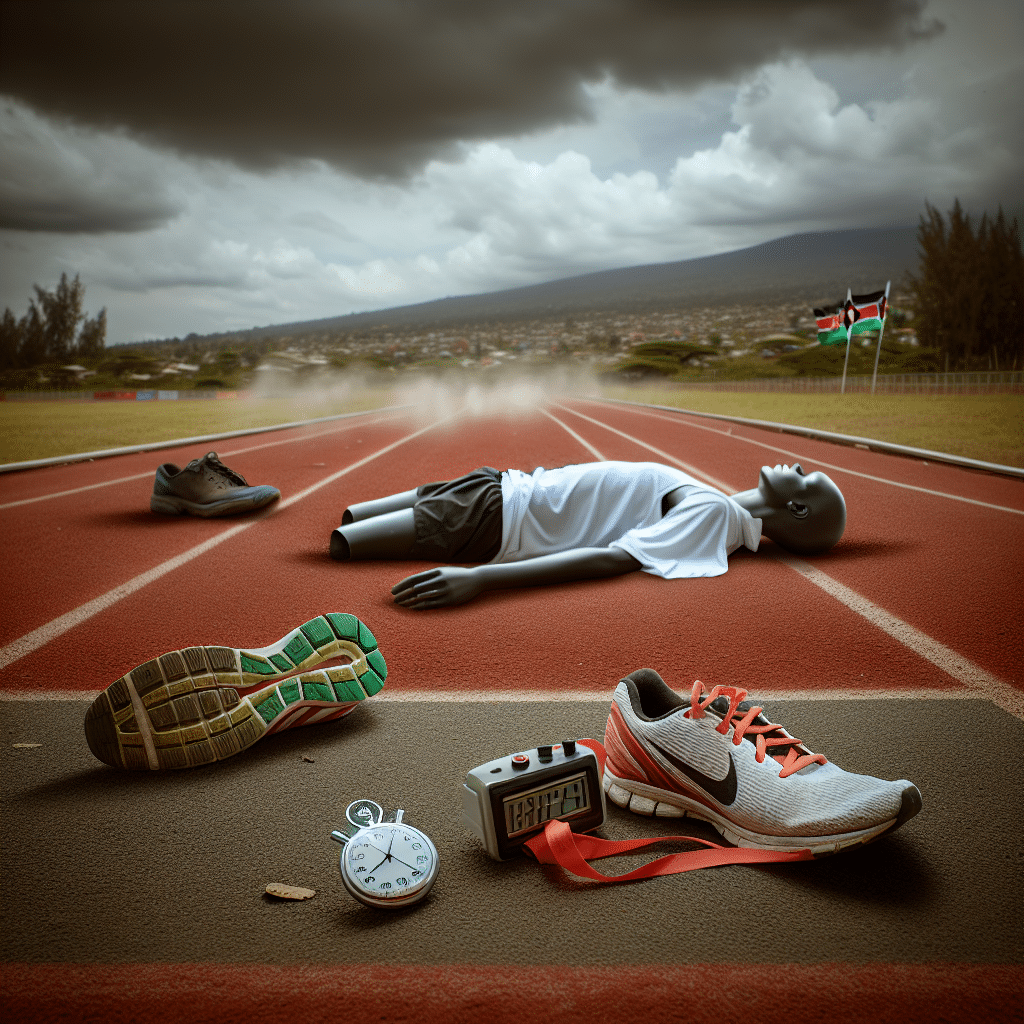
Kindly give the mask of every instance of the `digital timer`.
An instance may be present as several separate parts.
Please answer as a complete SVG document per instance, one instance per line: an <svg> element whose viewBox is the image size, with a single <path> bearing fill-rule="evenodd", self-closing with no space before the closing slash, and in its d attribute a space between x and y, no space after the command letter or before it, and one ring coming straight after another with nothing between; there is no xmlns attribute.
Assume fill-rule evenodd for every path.
<svg viewBox="0 0 1024 1024"><path fill-rule="evenodd" d="M507 860L550 820L565 820L575 832L588 832L600 826L605 820L605 804L600 765L594 752L581 741L568 740L558 744L541 746L493 760L469 771L463 786L463 824L481 839L489 855L496 860Z"/></svg>

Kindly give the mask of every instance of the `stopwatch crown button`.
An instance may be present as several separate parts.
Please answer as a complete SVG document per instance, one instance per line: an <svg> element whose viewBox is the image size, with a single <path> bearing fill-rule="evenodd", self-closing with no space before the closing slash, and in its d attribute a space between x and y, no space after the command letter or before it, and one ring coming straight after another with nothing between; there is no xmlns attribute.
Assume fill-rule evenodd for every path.
<svg viewBox="0 0 1024 1024"><path fill-rule="evenodd" d="M529 754L520 753L512 756L511 760L513 769L524 769L528 767L530 762Z"/></svg>
<svg viewBox="0 0 1024 1024"><path fill-rule="evenodd" d="M576 750L576 740L564 740L562 746L566 756L571 756L575 754Z"/></svg>

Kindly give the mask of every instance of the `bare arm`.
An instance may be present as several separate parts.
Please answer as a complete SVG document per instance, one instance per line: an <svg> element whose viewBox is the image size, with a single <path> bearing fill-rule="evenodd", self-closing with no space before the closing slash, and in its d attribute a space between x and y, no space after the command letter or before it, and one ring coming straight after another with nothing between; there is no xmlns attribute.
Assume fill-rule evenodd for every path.
<svg viewBox="0 0 1024 1024"><path fill-rule="evenodd" d="M585 548L545 555L517 562L481 565L474 567L446 567L433 569L405 578L392 589L395 602L409 608L426 609L464 603L486 590L541 585L620 575L640 569L640 563L623 549L610 548Z"/></svg>

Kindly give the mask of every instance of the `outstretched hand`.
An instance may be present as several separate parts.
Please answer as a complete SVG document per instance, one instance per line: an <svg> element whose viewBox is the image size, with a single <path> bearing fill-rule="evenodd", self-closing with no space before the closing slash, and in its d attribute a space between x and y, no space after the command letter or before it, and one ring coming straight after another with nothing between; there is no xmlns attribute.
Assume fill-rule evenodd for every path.
<svg viewBox="0 0 1024 1024"><path fill-rule="evenodd" d="M395 603L413 609L421 610L465 603L479 594L483 588L474 569L450 566L430 570L405 578L391 589Z"/></svg>

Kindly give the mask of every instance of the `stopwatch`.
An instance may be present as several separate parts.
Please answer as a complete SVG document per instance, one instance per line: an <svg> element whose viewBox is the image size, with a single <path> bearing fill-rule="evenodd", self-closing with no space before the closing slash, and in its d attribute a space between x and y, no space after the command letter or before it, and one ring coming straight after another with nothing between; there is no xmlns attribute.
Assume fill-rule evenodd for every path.
<svg viewBox="0 0 1024 1024"><path fill-rule="evenodd" d="M332 831L331 838L342 844L339 867L343 883L352 896L365 905L390 909L408 906L422 900L432 887L438 872L438 855L433 843L423 832L403 821L404 810L397 810L392 821L384 821L384 810L372 800L362 799L350 804L346 810L346 818L357 830L351 834L338 830Z"/></svg>

